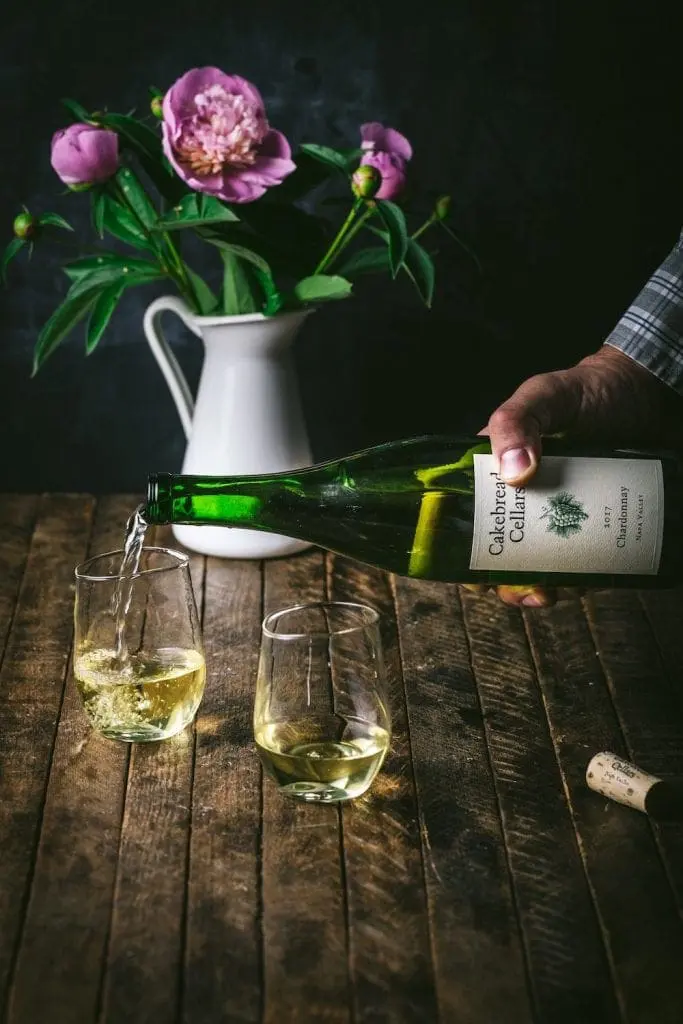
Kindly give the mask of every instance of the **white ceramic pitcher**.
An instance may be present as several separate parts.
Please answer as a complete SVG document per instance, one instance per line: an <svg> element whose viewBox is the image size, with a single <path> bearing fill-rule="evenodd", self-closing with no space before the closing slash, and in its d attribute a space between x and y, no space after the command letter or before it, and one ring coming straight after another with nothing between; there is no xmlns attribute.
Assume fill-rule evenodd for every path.
<svg viewBox="0 0 683 1024"><path fill-rule="evenodd" d="M180 298L168 296L152 301L144 316L144 332L175 402L188 443L181 472L193 475L248 475L278 473L311 465L312 457L290 350L291 344L309 311L298 311L268 317L258 314L231 316L196 316ZM308 547L303 542L276 535L248 530L206 526L173 526L173 534L183 546L204 554L234 558L260 559L288 555ZM174 312L203 343L206 350L195 404L179 364L161 330L160 317L166 311Z"/></svg>

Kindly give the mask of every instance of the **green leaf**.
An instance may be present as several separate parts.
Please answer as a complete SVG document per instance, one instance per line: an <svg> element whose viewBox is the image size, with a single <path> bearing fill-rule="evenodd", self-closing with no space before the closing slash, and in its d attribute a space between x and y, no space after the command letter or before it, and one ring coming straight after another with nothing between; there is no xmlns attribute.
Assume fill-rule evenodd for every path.
<svg viewBox="0 0 683 1024"><path fill-rule="evenodd" d="M271 274L265 274L254 266L253 272L257 279L265 296L265 302L262 311L265 316L273 316L281 309L284 304L284 298L279 291Z"/></svg>
<svg viewBox="0 0 683 1024"><path fill-rule="evenodd" d="M74 231L73 227L63 218L59 215L55 213L46 213L41 216L38 222L40 226L52 226L61 228L70 231Z"/></svg>
<svg viewBox="0 0 683 1024"><path fill-rule="evenodd" d="M194 291L195 299L196 313L201 316L210 315L215 312L218 304L216 299L211 290L204 280L185 263L185 269Z"/></svg>
<svg viewBox="0 0 683 1024"><path fill-rule="evenodd" d="M102 220L104 230L121 241L138 248L153 251L155 251L146 233L133 213L104 192L103 199L103 215Z"/></svg>
<svg viewBox="0 0 683 1024"><path fill-rule="evenodd" d="M227 241L215 234L212 229L200 229L199 234L207 242L241 259L250 265L252 277L262 292L264 300L263 313L268 316L273 315L280 309L284 301L275 282L269 261L260 254L235 241ZM254 240L254 236L238 225L225 229L235 233L235 237L250 243ZM280 266L283 254L273 249L259 238L258 245L269 253L276 265ZM285 272L290 269L286 262L282 268Z"/></svg>
<svg viewBox="0 0 683 1024"><path fill-rule="evenodd" d="M186 191L186 186L177 176L164 157L159 134L147 125L128 115L105 113L98 119L104 126L118 133L123 149L134 153L146 173L164 199L171 204L176 203Z"/></svg>
<svg viewBox="0 0 683 1024"><path fill-rule="evenodd" d="M217 247L225 252L229 252L239 258L251 263L258 268L264 273L272 276L268 262L256 252L242 245L236 243L225 241L223 239L205 234L203 236L205 241Z"/></svg>
<svg viewBox="0 0 683 1024"><path fill-rule="evenodd" d="M261 306L255 293L254 280L246 263L229 250L223 250L221 254L223 259L224 267L222 302L224 315L238 315L259 312Z"/></svg>
<svg viewBox="0 0 683 1024"><path fill-rule="evenodd" d="M363 149L359 147L353 147L355 148L341 150L339 151L345 160L346 170L349 174L354 170L355 170L363 155Z"/></svg>
<svg viewBox="0 0 683 1024"><path fill-rule="evenodd" d="M104 252L94 256L84 257L64 265L63 270L72 281L78 281L91 274L96 274L103 280L113 280L124 274L133 274L137 280L142 278L153 280L164 276L157 264L151 261L132 257L127 257L118 253Z"/></svg>
<svg viewBox="0 0 683 1024"><path fill-rule="evenodd" d="M103 189L98 189L97 191L93 190L91 197L91 216L93 228L101 239L104 234L104 220L105 198L106 194Z"/></svg>
<svg viewBox="0 0 683 1024"><path fill-rule="evenodd" d="M408 246L408 232L405 217L402 210L393 202L386 200L375 200L377 210L389 235L388 244L391 270L393 277L396 277L405 258Z"/></svg>
<svg viewBox="0 0 683 1024"><path fill-rule="evenodd" d="M123 138L125 144L139 153L150 157L159 158L162 153L161 139L158 133L147 125L130 116L113 113L106 113L97 118L102 125L115 131Z"/></svg>
<svg viewBox="0 0 683 1024"><path fill-rule="evenodd" d="M384 247L371 247L355 251L337 268L340 275L347 277L356 274L390 270L390 264L388 248Z"/></svg>
<svg viewBox="0 0 683 1024"><path fill-rule="evenodd" d="M120 280L114 282L100 292L91 310L86 333L86 354L91 355L101 338L109 322L113 312L121 296L128 286L129 282Z"/></svg>
<svg viewBox="0 0 683 1024"><path fill-rule="evenodd" d="M431 308L435 283L435 269L431 256L418 242L409 237L405 260L402 265L403 268L413 281L426 305ZM389 244L390 238L389 232L367 224L365 228ZM340 273L350 273L349 268L345 265L339 269ZM369 253L383 250L363 250ZM386 269L388 265L388 251L384 250L387 256Z"/></svg>
<svg viewBox="0 0 683 1024"><path fill-rule="evenodd" d="M327 146L310 143L305 143L299 146L300 151L329 166L337 169L346 175L348 173L347 166L347 157L345 154Z"/></svg>
<svg viewBox="0 0 683 1024"><path fill-rule="evenodd" d="M119 169L116 175L116 180L139 221L148 229L153 229L158 221L158 214L146 192L133 171L126 167Z"/></svg>
<svg viewBox="0 0 683 1024"><path fill-rule="evenodd" d="M14 237L9 243L5 249L2 257L2 261L0 267L0 278L4 284L7 279L6 274L8 266L11 261L25 244L25 240Z"/></svg>
<svg viewBox="0 0 683 1024"><path fill-rule="evenodd" d="M294 294L299 301L304 303L342 299L348 297L352 291L352 284L341 276L320 274L301 279L294 288Z"/></svg>
<svg viewBox="0 0 683 1024"><path fill-rule="evenodd" d="M83 318L95 302L100 288L91 288L72 294L71 289L65 299L44 325L39 334L34 352L32 377L34 376L45 361L64 339Z"/></svg>
<svg viewBox="0 0 683 1024"><path fill-rule="evenodd" d="M412 279L427 307L431 308L435 284L435 268L431 257L423 247L413 239L409 239L408 247L404 264L404 268Z"/></svg>
<svg viewBox="0 0 683 1024"><path fill-rule="evenodd" d="M187 228L192 228L224 222L236 222L240 219L219 200L214 197L193 193L183 197L156 225L156 230L163 231L169 231Z"/></svg>
<svg viewBox="0 0 683 1024"><path fill-rule="evenodd" d="M92 325L88 333L88 351L95 347L118 298L127 287L146 283L154 279L145 268L144 273L122 267L118 268L118 276L113 277L111 268L104 270L98 267L89 273L85 273L72 284L63 302L44 325L39 335L34 354L33 376L47 358L96 303L100 307L96 317L93 312ZM105 318L107 304L104 298L105 293L109 296L108 301L112 303L109 313ZM117 299L112 302L112 297L117 292ZM101 328L97 334L97 325L101 323ZM160 271L155 277L163 276Z"/></svg>
<svg viewBox="0 0 683 1024"><path fill-rule="evenodd" d="M81 104L74 100L69 98L62 98L61 102L64 107L69 110L77 122L89 122L91 119L91 115Z"/></svg>

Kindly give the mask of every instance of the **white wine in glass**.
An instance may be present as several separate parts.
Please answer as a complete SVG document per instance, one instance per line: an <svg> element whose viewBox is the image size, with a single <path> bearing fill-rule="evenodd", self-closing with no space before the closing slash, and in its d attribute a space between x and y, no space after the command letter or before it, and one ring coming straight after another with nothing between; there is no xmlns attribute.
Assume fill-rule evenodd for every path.
<svg viewBox="0 0 683 1024"><path fill-rule="evenodd" d="M74 677L92 726L106 738L135 742L161 740L175 735L192 721L203 696L206 675L202 639L186 556L165 548L143 547L133 572L123 578L120 573L122 551L112 552L93 558L76 569ZM121 602L122 589L126 600Z"/></svg>
<svg viewBox="0 0 683 1024"><path fill-rule="evenodd" d="M283 794L311 802L336 802L358 797L368 789L380 769L390 745L390 722L385 692L384 668L377 612L358 603L324 602L299 606L270 614L264 621L254 718L254 732L257 749L266 772L277 784Z"/></svg>

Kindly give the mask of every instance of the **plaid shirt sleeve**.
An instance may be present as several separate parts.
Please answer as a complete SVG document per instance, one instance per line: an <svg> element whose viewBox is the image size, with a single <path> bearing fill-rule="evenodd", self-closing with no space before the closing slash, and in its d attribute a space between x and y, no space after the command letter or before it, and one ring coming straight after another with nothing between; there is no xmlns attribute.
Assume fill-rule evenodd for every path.
<svg viewBox="0 0 683 1024"><path fill-rule="evenodd" d="M676 391L683 394L683 231L678 242L663 263L653 274L639 295L621 318L604 343L617 348L643 366Z"/></svg>

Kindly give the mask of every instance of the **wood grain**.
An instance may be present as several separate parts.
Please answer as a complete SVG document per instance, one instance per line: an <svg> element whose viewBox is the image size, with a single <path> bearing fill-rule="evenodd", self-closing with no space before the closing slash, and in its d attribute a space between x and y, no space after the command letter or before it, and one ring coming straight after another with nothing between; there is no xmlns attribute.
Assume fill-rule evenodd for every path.
<svg viewBox="0 0 683 1024"><path fill-rule="evenodd" d="M396 600L411 742L419 800L440 1018L444 1023L481 1024L494 1021L524 1024L532 1020L519 929L511 892L500 820L477 692L472 673L464 627L456 587L396 578Z"/></svg>
<svg viewBox="0 0 683 1024"><path fill-rule="evenodd" d="M129 747L105 740L91 729L74 683L70 663L69 678L59 723L37 854L35 874L16 968L10 1019L22 1024L53 1015L66 1024L85 1024L96 1019L101 974L110 920ZM89 555L113 549L121 544L122 526L131 506L129 497L102 498L96 506ZM40 986L35 983L35 963L43 964Z"/></svg>
<svg viewBox="0 0 683 1024"><path fill-rule="evenodd" d="M562 783L520 611L503 604L493 594L485 597L463 591L463 610L501 812L513 886L526 949L530 981L538 1018L560 1024L595 1024L618 1021L618 1006L606 967L602 938L578 853L572 821L565 802Z"/></svg>
<svg viewBox="0 0 683 1024"><path fill-rule="evenodd" d="M683 777L683 713L680 694L681 676L668 655L666 664L635 592L598 592L586 602L587 614L631 761L655 775ZM679 914L683 919L683 822L655 827L656 839L675 895Z"/></svg>
<svg viewBox="0 0 683 1024"><path fill-rule="evenodd" d="M174 1024L179 1004L184 944L185 907L194 751L194 727L188 727L179 735L164 742L132 745L122 830L107 971L104 986L102 1019L106 1024L135 1019ZM201 614L205 559L198 555L190 555ZM157 535L150 539L156 544L164 543L167 538Z"/></svg>
<svg viewBox="0 0 683 1024"><path fill-rule="evenodd" d="M184 950L185 911L194 744L194 728L189 726L182 734L162 743L132 745L127 784L107 966L103 986L101 1021L114 1023L126 1019L154 1020L158 1024L176 1021L179 1006ZM202 613L205 557L188 552L192 580L200 617ZM145 544L178 549L169 527L158 527L148 531Z"/></svg>
<svg viewBox="0 0 683 1024"><path fill-rule="evenodd" d="M64 1024L275 1022L518 1024L678 1024L683 1018L683 822L658 823L589 791L583 775L591 754L609 748L662 777L683 776L683 700L677 643L683 592L601 592L521 615L491 598L460 596L457 587L400 579L318 552L262 565L191 557L191 575L203 614L209 682L196 727L178 740L135 747L129 767L128 746L100 739L90 728L69 675L75 564L88 554L117 546L134 497L0 496L0 1019L12 1024L51 1020ZM394 726L393 749L368 795L341 807L306 805L284 797L262 774L253 742L252 716L263 611L326 595L334 599L366 601L380 610ZM176 548L169 530L162 528L148 539Z"/></svg>
<svg viewBox="0 0 683 1024"><path fill-rule="evenodd" d="M4 653L6 640L14 614L20 584L23 574L38 507L38 498L34 495L9 495L0 495L0 665Z"/></svg>
<svg viewBox="0 0 683 1024"><path fill-rule="evenodd" d="M542 689L542 695L584 866L615 982L623 1019L632 1024L671 1024L680 1019L680 987L681 939L675 908L646 816L601 797L586 786L585 771L591 756L603 749L624 756L627 752L595 646L578 598L566 598L553 609L531 612L525 615L530 642Z"/></svg>
<svg viewBox="0 0 683 1024"><path fill-rule="evenodd" d="M282 795L272 781L265 777L263 785L262 889L264 961L264 1023L271 1024L344 1024L351 1019L339 809L333 805L306 804ZM324 598L323 555L312 551L294 559L266 562L265 572L264 608L266 615L279 608Z"/></svg>
<svg viewBox="0 0 683 1024"><path fill-rule="evenodd" d="M392 747L372 788L361 798L343 806L342 815L346 883L348 896L350 963L356 1021L377 1022L420 1022L437 1019L437 1009L419 821L393 595L387 575L350 560L328 557L328 590L331 600L359 602L372 606L379 612L392 725Z"/></svg>
<svg viewBox="0 0 683 1024"><path fill-rule="evenodd" d="M257 1022L261 1014L261 960L259 907L260 769L252 750L252 710L259 647L262 588L260 564L208 558L204 594L204 638L207 666L207 689L196 720L196 749L192 800L185 956L182 996L182 1018L185 1024L215 1024L219 1021Z"/></svg>
<svg viewBox="0 0 683 1024"><path fill-rule="evenodd" d="M45 496L40 502L37 520L0 672L0 708L3 714L0 735L0 833L3 837L0 875L0 1007L5 1006L21 933L32 876L58 717L61 707L72 636L74 586L73 569L86 555L93 510L92 500L82 496Z"/></svg>
<svg viewBox="0 0 683 1024"><path fill-rule="evenodd" d="M665 688L667 703L673 717L680 722L683 715L683 666L680 647L680 633L683 620L683 587L666 590L641 592L640 599L657 646L660 661L666 681ZM654 827L661 848L664 852L666 865L676 896L679 913L683 914L683 822L655 822ZM665 763L660 765L662 778L683 778L683 743ZM672 702L676 703L679 709L678 716Z"/></svg>

